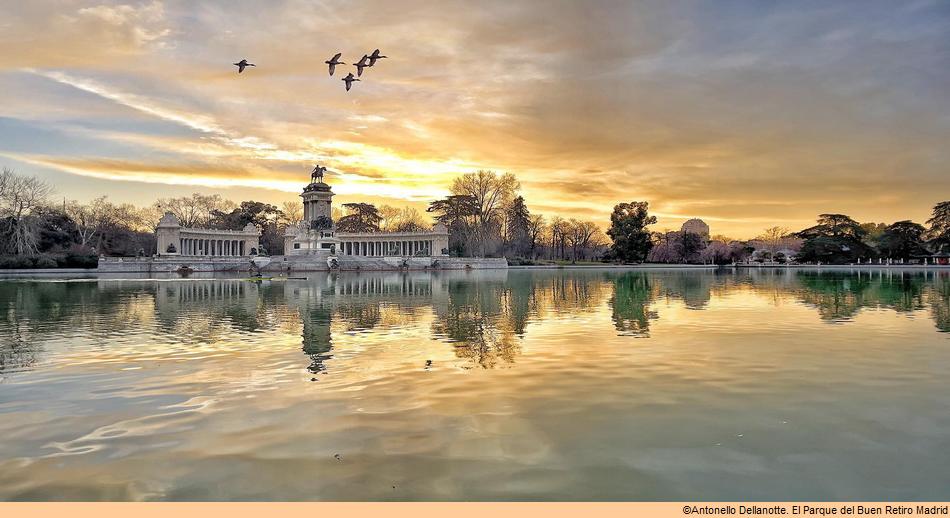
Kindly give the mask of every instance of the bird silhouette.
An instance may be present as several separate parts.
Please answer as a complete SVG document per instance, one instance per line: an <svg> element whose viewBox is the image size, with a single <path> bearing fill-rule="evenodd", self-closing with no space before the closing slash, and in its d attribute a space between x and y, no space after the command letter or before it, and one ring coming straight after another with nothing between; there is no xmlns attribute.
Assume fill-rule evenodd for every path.
<svg viewBox="0 0 950 518"><path fill-rule="evenodd" d="M369 66L366 61L370 58L365 53L362 58L356 63L352 63L357 67L357 76L361 76L364 67Z"/></svg>
<svg viewBox="0 0 950 518"><path fill-rule="evenodd" d="M345 77L341 79L341 80L345 82L346 91L349 91L353 82L356 81L360 81L360 79L355 78L352 73L347 73L349 74Z"/></svg>
<svg viewBox="0 0 950 518"><path fill-rule="evenodd" d="M337 54L333 56L330 60L324 62L329 65L329 74L331 77L334 73L336 65L346 64L339 60L341 53L337 53Z"/></svg>
<svg viewBox="0 0 950 518"><path fill-rule="evenodd" d="M242 60L238 62L233 64L239 68L239 73L242 73L245 68L249 66L253 67L257 66L256 65L252 63L248 63L247 59L242 59Z"/></svg>
<svg viewBox="0 0 950 518"><path fill-rule="evenodd" d="M373 51L373 53L369 55L369 59L370 61L368 66L372 67L373 66L374 66L377 60L386 58L388 57L384 55L380 55L380 51L378 48Z"/></svg>

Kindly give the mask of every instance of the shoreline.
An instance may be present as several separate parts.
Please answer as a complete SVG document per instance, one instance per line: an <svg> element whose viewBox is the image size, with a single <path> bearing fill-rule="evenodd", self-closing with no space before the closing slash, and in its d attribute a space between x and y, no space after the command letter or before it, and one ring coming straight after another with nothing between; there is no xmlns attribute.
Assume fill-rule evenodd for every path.
<svg viewBox="0 0 950 518"><path fill-rule="evenodd" d="M728 265L675 264L647 263L626 265L614 264L538 265L510 265L505 268L478 268L488 270L627 270L685 270L758 269L806 270L867 271L885 270L894 271L950 271L950 265L911 265L903 264L881 265L865 264L833 265L764 265L750 264ZM122 273L143 273L134 271L107 271L94 268L57 268L55 269L12 269L0 270L0 279L26 275L46 276L51 275L106 275ZM391 270L363 270L364 273L375 271L401 271L398 269ZM359 273L359 270L345 270L338 273ZM443 270L427 270L432 273ZM451 271L461 271L456 268Z"/></svg>
<svg viewBox="0 0 950 518"><path fill-rule="evenodd" d="M744 268L755 269L784 269L788 270L799 269L820 270L824 269L871 270L889 269L894 270L950 270L950 265L919 265L897 264L888 265L884 264L877 265L869 264L829 265L811 265L807 264L785 265L730 264L726 265L671 264L654 263L622 265L611 264L597 265L592 264L576 265L525 265L509 266L508 269L589 269L656 270L668 269L673 270L697 270L740 269Z"/></svg>

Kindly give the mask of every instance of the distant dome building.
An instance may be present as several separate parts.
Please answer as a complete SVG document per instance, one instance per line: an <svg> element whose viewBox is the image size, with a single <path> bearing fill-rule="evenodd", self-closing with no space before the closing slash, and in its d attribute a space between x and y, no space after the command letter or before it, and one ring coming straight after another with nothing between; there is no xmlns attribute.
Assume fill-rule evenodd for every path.
<svg viewBox="0 0 950 518"><path fill-rule="evenodd" d="M698 234L708 241L710 234L710 227L705 222L700 219L695 218L685 221L681 228L681 232L686 233L688 232Z"/></svg>

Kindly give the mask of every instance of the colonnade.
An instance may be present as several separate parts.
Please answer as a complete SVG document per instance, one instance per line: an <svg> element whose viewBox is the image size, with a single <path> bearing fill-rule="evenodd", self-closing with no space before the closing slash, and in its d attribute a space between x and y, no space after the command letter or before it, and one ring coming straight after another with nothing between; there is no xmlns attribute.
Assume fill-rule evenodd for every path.
<svg viewBox="0 0 950 518"><path fill-rule="evenodd" d="M245 240L229 239L211 239L181 238L179 251L183 255L226 256L237 256L252 255L257 253L256 247L252 246L249 249Z"/></svg>
<svg viewBox="0 0 950 518"><path fill-rule="evenodd" d="M432 255L434 244L434 240L392 240L342 241L338 251L341 255L358 256L413 256L419 253L426 255Z"/></svg>

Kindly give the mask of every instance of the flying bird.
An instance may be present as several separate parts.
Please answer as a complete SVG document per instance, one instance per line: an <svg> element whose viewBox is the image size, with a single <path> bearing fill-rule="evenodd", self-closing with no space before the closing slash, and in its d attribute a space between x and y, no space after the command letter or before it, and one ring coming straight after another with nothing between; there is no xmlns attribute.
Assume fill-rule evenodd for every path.
<svg viewBox="0 0 950 518"><path fill-rule="evenodd" d="M374 66L377 60L386 58L388 57L384 55L380 55L380 51L377 47L369 57L370 62L368 66L372 67L373 66Z"/></svg>
<svg viewBox="0 0 950 518"><path fill-rule="evenodd" d="M331 77L334 73L336 65L346 64L339 60L341 53L337 53L337 54L333 56L330 60L324 62L329 65L329 74Z"/></svg>
<svg viewBox="0 0 950 518"><path fill-rule="evenodd" d="M239 73L242 73L245 68L249 66L253 67L257 65L250 63L245 59L242 59L242 60L238 62L233 64L239 68Z"/></svg>
<svg viewBox="0 0 950 518"><path fill-rule="evenodd" d="M361 76L364 67L369 66L366 61L370 58L365 53L362 58L358 62L353 64L357 67L357 72L358 70L357 76Z"/></svg>
<svg viewBox="0 0 950 518"><path fill-rule="evenodd" d="M356 81L360 81L360 79L355 78L352 73L347 73L349 74L345 77L341 79L341 80L345 82L346 86L346 91L349 91L353 82Z"/></svg>

